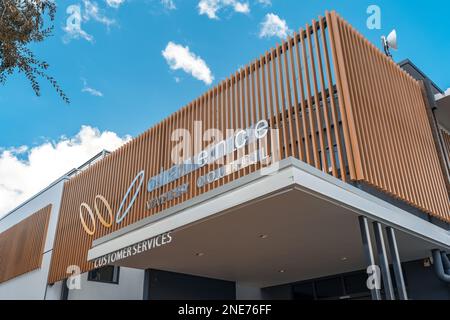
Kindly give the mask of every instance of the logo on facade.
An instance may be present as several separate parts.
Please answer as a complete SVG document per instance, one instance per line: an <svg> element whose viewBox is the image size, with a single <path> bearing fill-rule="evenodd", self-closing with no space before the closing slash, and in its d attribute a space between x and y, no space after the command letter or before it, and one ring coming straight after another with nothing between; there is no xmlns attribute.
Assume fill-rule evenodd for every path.
<svg viewBox="0 0 450 320"><path fill-rule="evenodd" d="M114 221L118 224L121 223L131 209L138 195L143 184L145 175L144 171L140 171L135 177L129 187L122 200L118 210L115 214L115 219L111 207L111 206L104 196L99 194L94 199L94 212L92 209L87 203L81 203L79 210L79 215L83 229L89 235L93 235L96 230L96 218L104 227L109 228L113 225ZM104 219L99 210L99 204L102 204L105 208L108 215L108 220ZM89 228L84 218L83 209L87 212L90 219L92 227ZM131 195L132 188L137 185L135 192ZM131 197L129 204L125 207L126 202Z"/></svg>
<svg viewBox="0 0 450 320"><path fill-rule="evenodd" d="M229 155L236 151L241 149L254 142L264 138L268 134L269 128L269 124L267 120L261 120L252 127L245 130L239 130L232 136L215 144L204 150L180 164L176 164L169 169L149 179L147 186L147 191L151 192L166 185L171 183L192 172Z"/></svg>

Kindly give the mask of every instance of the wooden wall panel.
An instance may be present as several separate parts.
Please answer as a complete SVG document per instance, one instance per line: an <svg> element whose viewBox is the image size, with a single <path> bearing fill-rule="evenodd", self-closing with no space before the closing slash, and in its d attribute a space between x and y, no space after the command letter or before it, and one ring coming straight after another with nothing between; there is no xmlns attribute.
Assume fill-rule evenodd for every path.
<svg viewBox="0 0 450 320"><path fill-rule="evenodd" d="M228 129L234 130L247 129L262 119L268 120L271 128L279 131L267 140L267 149L276 160L293 156L337 177L346 180L345 142L340 132L338 104L335 100L337 95L333 81L333 62L329 51L331 46L325 19L321 17L282 43L241 69L197 99L105 158L65 183L50 273L48 281L52 283L67 277L67 266L76 265L84 272L93 268L93 264L87 261L87 252L95 239L190 199L257 170L261 168L261 164L254 164L239 170L203 188L196 187L198 177L221 167L225 163L214 163L197 170L163 187L147 193L146 187L148 179L174 166L170 153L179 142L170 140L173 129L187 129L193 138L203 132L195 132L195 120L202 121L203 129L219 128L226 136ZM134 177L143 170L145 175L144 183L127 217L119 224L114 223L110 228L103 226L95 215L95 202L99 205L100 216L108 221L109 215L107 208L95 196L100 195L107 199L115 218L122 199ZM149 210L145 207L148 200L159 196L185 183L189 184L189 191L181 197ZM95 233L91 236L84 231L80 221L80 206L83 202L92 209L94 218L90 219L88 210L84 207L81 213L89 229L96 227ZM226 162L236 160L256 149L248 145L244 151L237 151L225 158ZM184 160L201 151L192 140L189 150L182 152ZM203 148L212 143L199 140L199 146ZM131 196L125 200L125 208L130 204ZM131 195L136 191L136 186L131 189Z"/></svg>
<svg viewBox="0 0 450 320"><path fill-rule="evenodd" d="M427 114L426 103L423 97L420 84L334 12L326 15L334 45L333 54L336 59L335 63L340 105L349 160L350 171L352 180L364 182L414 206L429 214L450 223L450 203L444 175L440 165L439 154L433 139L432 128Z"/></svg>
<svg viewBox="0 0 450 320"><path fill-rule="evenodd" d="M0 234L0 283L4 282L26 273L32 271L41 267L49 220L52 206L48 205Z"/></svg>

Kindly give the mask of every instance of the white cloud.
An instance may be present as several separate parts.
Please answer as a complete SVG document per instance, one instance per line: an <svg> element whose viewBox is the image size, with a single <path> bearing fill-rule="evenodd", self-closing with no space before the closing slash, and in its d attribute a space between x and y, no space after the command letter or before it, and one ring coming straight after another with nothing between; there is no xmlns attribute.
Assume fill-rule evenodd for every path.
<svg viewBox="0 0 450 320"><path fill-rule="evenodd" d="M190 51L189 47L176 44L170 41L162 52L163 57L164 57L172 70L177 70L181 69L187 73L191 74L195 78L202 81L206 84L210 84L213 82L214 78L211 71L205 62L201 57L197 57L195 54Z"/></svg>
<svg viewBox="0 0 450 320"><path fill-rule="evenodd" d="M87 86L82 89L82 92L85 92L90 94L94 96L101 97L103 97L103 93L93 88L89 87L88 88Z"/></svg>
<svg viewBox="0 0 450 320"><path fill-rule="evenodd" d="M29 150L28 146L24 145L17 147L12 147L7 150L18 155L23 154ZM1 147L0 150L0 151L4 151Z"/></svg>
<svg viewBox="0 0 450 320"><path fill-rule="evenodd" d="M270 0L257 0L257 3L263 5L265 7L271 6L272 5L272 1Z"/></svg>
<svg viewBox="0 0 450 320"><path fill-rule="evenodd" d="M111 19L107 17L101 13L97 3L87 0L83 0L84 7L84 11L82 13L80 5L72 5L67 8L66 13L69 15L66 21L66 26L62 29L66 32L63 38L63 42L66 43L73 39L84 39L90 42L94 42L94 37L82 29L82 23L90 21L91 19L95 21L103 24L107 26L107 28L116 23L115 20ZM108 0L117 3L124 0Z"/></svg>
<svg viewBox="0 0 450 320"><path fill-rule="evenodd" d="M78 39L82 38L92 43L94 39L93 36L84 31L81 26L82 20L81 11L81 7L78 5L70 5L65 12L69 15L66 21L66 26L62 29L66 32L63 38L63 42L66 43L70 42L70 40L74 39Z"/></svg>
<svg viewBox="0 0 450 320"><path fill-rule="evenodd" d="M239 13L249 13L250 11L249 5L250 4L246 3L235 2L233 6L234 6L234 10Z"/></svg>
<svg viewBox="0 0 450 320"><path fill-rule="evenodd" d="M116 133L108 131L101 132L97 129L89 126L82 126L80 131L72 138L61 138L55 142L46 142L38 146L31 148L25 146L4 150L0 150L0 217L20 204L72 169L79 166L96 154L104 149L112 151L131 139L130 136L119 137Z"/></svg>
<svg viewBox="0 0 450 320"><path fill-rule="evenodd" d="M265 18L261 24L261 28L260 30L259 37L262 38L266 37L267 38L271 37L276 36L283 39L287 37L287 36L291 31L288 27L287 22L275 14L270 13L265 16Z"/></svg>
<svg viewBox="0 0 450 320"><path fill-rule="evenodd" d="M84 10L83 19L86 21L90 21L88 20L92 19L105 25L109 27L114 24L115 24L115 20L107 18L107 17L100 13L99 7L98 7L97 3L89 1L90 0L83 0L84 6Z"/></svg>
<svg viewBox="0 0 450 320"><path fill-rule="evenodd" d="M114 8L118 8L126 1L124 0L106 0L106 1L108 5L109 6Z"/></svg>
<svg viewBox="0 0 450 320"><path fill-rule="evenodd" d="M248 2L242 2L235 0L200 0L198 4L199 14L202 15L207 15L211 19L218 19L217 12L222 9L227 7L231 7L235 12L241 13L245 13L245 14L250 12L250 7Z"/></svg>
<svg viewBox="0 0 450 320"><path fill-rule="evenodd" d="M166 9L171 10L175 10L176 8L176 6L173 0L161 0L161 3Z"/></svg>
<svg viewBox="0 0 450 320"><path fill-rule="evenodd" d="M103 93L100 91L93 88L89 86L88 87L87 80L83 78L81 79L83 82L83 87L81 91L82 92L88 93L93 96L99 97L103 97Z"/></svg>

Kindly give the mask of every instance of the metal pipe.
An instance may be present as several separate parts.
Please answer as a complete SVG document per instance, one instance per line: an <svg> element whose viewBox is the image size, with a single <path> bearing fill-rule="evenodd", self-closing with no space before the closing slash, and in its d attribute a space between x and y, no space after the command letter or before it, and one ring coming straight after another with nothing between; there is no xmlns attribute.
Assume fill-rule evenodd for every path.
<svg viewBox="0 0 450 320"><path fill-rule="evenodd" d="M441 251L441 255L444 269L445 272L450 275L450 261L447 255L444 251Z"/></svg>
<svg viewBox="0 0 450 320"><path fill-rule="evenodd" d="M383 278L384 287L385 295L387 300L395 300L395 296L390 271L386 248L384 240L382 225L378 222L373 222L375 238L380 265Z"/></svg>
<svg viewBox="0 0 450 320"><path fill-rule="evenodd" d="M367 217L361 216L360 215L359 220L361 235L362 239L363 249L368 266L372 266L376 264L374 256L372 243L370 235L370 231ZM381 294L379 289L373 288L371 291L372 300L381 300Z"/></svg>
<svg viewBox="0 0 450 320"><path fill-rule="evenodd" d="M436 249L432 251L434 269L439 279L445 282L450 283L450 275L446 273L445 274L443 263L443 258L441 253L440 250Z"/></svg>
<svg viewBox="0 0 450 320"><path fill-rule="evenodd" d="M394 269L394 273L398 292L400 300L408 300L408 299L401 263L395 232L395 230L391 227L386 227L387 238L388 240L389 249L391 256Z"/></svg>

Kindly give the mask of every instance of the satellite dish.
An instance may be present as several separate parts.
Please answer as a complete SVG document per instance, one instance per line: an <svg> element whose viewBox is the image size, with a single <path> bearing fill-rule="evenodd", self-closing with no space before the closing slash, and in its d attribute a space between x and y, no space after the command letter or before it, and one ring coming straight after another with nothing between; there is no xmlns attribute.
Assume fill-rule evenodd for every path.
<svg viewBox="0 0 450 320"><path fill-rule="evenodd" d="M396 30L394 30L388 35L387 40L387 42L390 48L397 50L398 49L397 36Z"/></svg>
<svg viewBox="0 0 450 320"><path fill-rule="evenodd" d="M382 37L382 44L386 55L392 58L392 53L391 55L390 49L398 50L397 34L395 28L387 37L383 36Z"/></svg>

